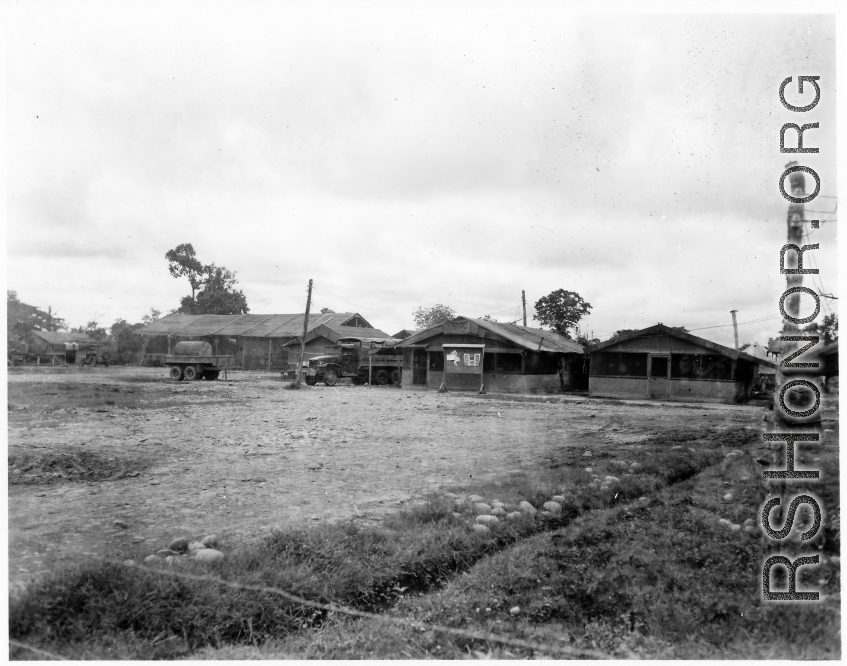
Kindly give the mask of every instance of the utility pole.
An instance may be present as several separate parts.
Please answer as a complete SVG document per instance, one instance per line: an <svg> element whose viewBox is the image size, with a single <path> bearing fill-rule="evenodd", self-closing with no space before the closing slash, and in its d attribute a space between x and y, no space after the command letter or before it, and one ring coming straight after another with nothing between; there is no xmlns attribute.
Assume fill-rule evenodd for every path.
<svg viewBox="0 0 847 666"><path fill-rule="evenodd" d="M300 354L295 382L296 387L300 385L305 348L305 339L308 327L312 288L313 281L310 278L308 285L307 303L304 318L303 332L301 340L301 345Z"/></svg>
<svg viewBox="0 0 847 666"><path fill-rule="evenodd" d="M522 290L522 295L523 317L523 327L527 327L526 304L525 292L526 291Z"/></svg>
<svg viewBox="0 0 847 666"><path fill-rule="evenodd" d="M738 351L739 347L738 336L737 322L736 317L737 310L731 310L732 319L733 323L734 335L735 350Z"/></svg>

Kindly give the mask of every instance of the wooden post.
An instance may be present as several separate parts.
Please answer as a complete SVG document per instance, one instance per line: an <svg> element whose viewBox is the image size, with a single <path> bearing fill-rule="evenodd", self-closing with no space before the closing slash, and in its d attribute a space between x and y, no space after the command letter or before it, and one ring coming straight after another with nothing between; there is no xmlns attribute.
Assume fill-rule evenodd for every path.
<svg viewBox="0 0 847 666"><path fill-rule="evenodd" d="M444 349L442 346L443 366L443 380L441 385L438 391L440 393L444 393L448 392L446 384L446 379L447 375L446 368L447 368L446 353L444 353Z"/></svg>
<svg viewBox="0 0 847 666"><path fill-rule="evenodd" d="M485 394L484 383L484 356L485 350L484 352L484 348L481 353L480 364L480 372L481 382L480 387L479 394Z"/></svg>
<svg viewBox="0 0 847 666"><path fill-rule="evenodd" d="M305 348L305 339L308 327L308 321L310 308L312 288L313 281L310 279L308 284L308 288L306 309L304 317L303 333L302 333L300 354L297 369L295 383L296 387L300 385Z"/></svg>
<svg viewBox="0 0 847 666"><path fill-rule="evenodd" d="M738 351L739 347L738 336L738 332L736 314L737 310L731 310L732 320L733 321L734 337L735 350Z"/></svg>
<svg viewBox="0 0 847 666"><path fill-rule="evenodd" d="M269 373L271 370L272 344L272 338L269 338L268 358L268 362L267 369Z"/></svg>
<svg viewBox="0 0 847 666"><path fill-rule="evenodd" d="M372 384L372 363L373 355L369 353L369 359L368 380L368 388L371 388Z"/></svg>
<svg viewBox="0 0 847 666"><path fill-rule="evenodd" d="M526 305L525 292L526 291L522 290L522 295L523 317L523 327L527 327Z"/></svg>

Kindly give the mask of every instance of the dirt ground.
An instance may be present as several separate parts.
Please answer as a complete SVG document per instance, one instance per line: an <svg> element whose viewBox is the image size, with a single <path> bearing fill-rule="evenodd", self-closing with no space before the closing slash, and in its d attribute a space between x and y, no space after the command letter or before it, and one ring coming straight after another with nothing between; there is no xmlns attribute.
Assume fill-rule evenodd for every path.
<svg viewBox="0 0 847 666"><path fill-rule="evenodd" d="M435 489L458 491L478 480L577 460L587 448L602 454L604 445L641 441L651 434L682 427L712 429L747 427L761 429L764 406L667 404L596 400L577 395L529 397L412 391L390 387L317 386L289 392L278 375L236 372L226 381L172 382L166 368L77 368L10 369L8 378L9 536L10 589L13 593L44 572L96 555L121 559L153 553L176 537L215 534L230 546L262 537L275 528L348 518L377 521L382 513Z"/></svg>

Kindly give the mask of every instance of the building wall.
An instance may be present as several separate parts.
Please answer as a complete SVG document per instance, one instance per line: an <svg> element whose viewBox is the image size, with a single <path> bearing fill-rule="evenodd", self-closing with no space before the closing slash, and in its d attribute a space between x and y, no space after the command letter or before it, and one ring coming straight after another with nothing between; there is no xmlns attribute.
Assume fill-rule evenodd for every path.
<svg viewBox="0 0 847 666"><path fill-rule="evenodd" d="M522 393L556 393L561 391L559 378L558 374L549 375L492 374L484 372L483 377L485 392ZM447 377L447 390L468 391L478 391L480 387L480 375L468 374L451 374ZM444 377L444 372L429 370L426 385L412 386L411 381L411 368L403 368L402 388L417 388L438 389L442 384Z"/></svg>
<svg viewBox="0 0 847 666"><path fill-rule="evenodd" d="M731 403L744 396L745 390L744 383L727 380L670 379L669 397L654 399L661 400ZM644 378L614 377L589 377L589 396L594 397L604 397L648 399L648 380Z"/></svg>
<svg viewBox="0 0 847 666"><path fill-rule="evenodd" d="M671 399L677 400L694 399L698 401L715 402L734 402L737 395L739 382L723 380L695 380L678 379L671 380L670 388ZM741 386L743 392L743 383Z"/></svg>
<svg viewBox="0 0 847 666"><path fill-rule="evenodd" d="M632 377L621 377L589 376L589 395L593 396L632 398L636 397L646 399L648 396L648 382L647 378Z"/></svg>

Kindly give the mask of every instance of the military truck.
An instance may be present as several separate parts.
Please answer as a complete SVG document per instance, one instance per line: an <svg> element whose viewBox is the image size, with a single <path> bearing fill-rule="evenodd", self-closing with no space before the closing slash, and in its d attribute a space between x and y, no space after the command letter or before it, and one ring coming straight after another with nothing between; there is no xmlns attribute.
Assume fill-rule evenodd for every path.
<svg viewBox="0 0 847 666"><path fill-rule="evenodd" d="M197 380L201 379L214 380L218 378L220 371L234 366L234 356L213 354L211 343L200 341L180 341L174 347L173 354L164 354L163 363L170 367L170 378L177 380Z"/></svg>
<svg viewBox="0 0 847 666"><path fill-rule="evenodd" d="M331 353L312 357L308 362L308 367L305 371L305 380L308 385L314 385L322 381L328 386L334 386L340 378L351 378L353 384L360 385L370 382L375 385L399 384L402 364L402 354L392 347L398 340L348 337L339 340Z"/></svg>

